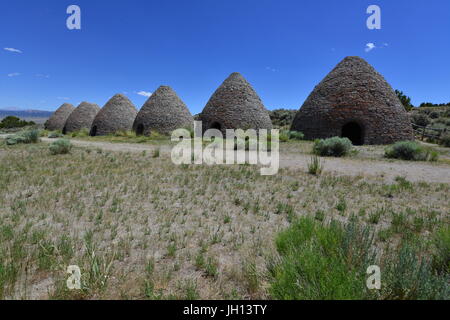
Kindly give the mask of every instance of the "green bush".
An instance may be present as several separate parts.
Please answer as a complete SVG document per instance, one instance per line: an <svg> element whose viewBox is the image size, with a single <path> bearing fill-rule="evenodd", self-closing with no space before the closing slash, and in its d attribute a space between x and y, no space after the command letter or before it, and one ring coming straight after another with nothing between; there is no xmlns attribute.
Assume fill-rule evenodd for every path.
<svg viewBox="0 0 450 320"><path fill-rule="evenodd" d="M419 126L426 127L430 122L430 120L428 116L424 114L414 114L412 117L412 122L417 125Z"/></svg>
<svg viewBox="0 0 450 320"><path fill-rule="evenodd" d="M438 300L449 299L450 290L449 285L450 276L446 275L439 275L432 269L432 261L422 256L418 249L413 247L407 243L403 243L398 249L393 252L387 253L381 263L382 267L382 287L379 293L379 298L389 300Z"/></svg>
<svg viewBox="0 0 450 320"><path fill-rule="evenodd" d="M410 141L401 141L403 142L398 142L393 145L386 148L385 153L385 157L405 160L420 161L436 161L439 155L436 151L431 148L423 146L416 142Z"/></svg>
<svg viewBox="0 0 450 320"><path fill-rule="evenodd" d="M49 145L49 150L52 155L62 154L66 154L69 153L72 147L71 142L67 139L60 139L54 142Z"/></svg>
<svg viewBox="0 0 450 320"><path fill-rule="evenodd" d="M367 295L365 276L366 268L374 263L375 254L371 247L372 237L368 230L360 228L353 224L345 226L335 221L325 225L315 221L311 218L303 217L296 221L286 230L280 233L276 239L276 247L282 259L268 268L272 276L270 292L275 299L289 300L293 299L297 300L350 299L364 299Z"/></svg>
<svg viewBox="0 0 450 320"><path fill-rule="evenodd" d="M15 145L25 143L25 139L22 136L18 135L11 135L13 136L8 136L6 139L6 144L12 146L10 145Z"/></svg>
<svg viewBox="0 0 450 320"><path fill-rule="evenodd" d="M304 134L302 132L296 131L290 131L289 134L289 138L292 140L303 140L304 138Z"/></svg>
<svg viewBox="0 0 450 320"><path fill-rule="evenodd" d="M439 232L436 237L436 256L427 256L427 247L414 247L404 242L383 251L377 255L372 229L360 226L353 222L346 224L334 221L324 223L317 221L312 217L303 217L295 221L287 230L280 232L276 238L276 247L280 257L267 265L270 275L270 285L269 292L273 298L286 300L291 299L307 300L340 299L448 299L450 292L448 266L449 238L448 230ZM379 265L381 270L381 290L368 290L366 286L367 276L367 268L372 265Z"/></svg>
<svg viewBox="0 0 450 320"><path fill-rule="evenodd" d="M347 138L334 137L323 140L316 140L313 149L313 153L320 156L331 156L340 157L348 155L352 149L352 145L351 141Z"/></svg>
<svg viewBox="0 0 450 320"><path fill-rule="evenodd" d="M433 238L434 253L433 256L433 266L436 271L441 274L450 274L450 227L447 225L439 228Z"/></svg>
<svg viewBox="0 0 450 320"><path fill-rule="evenodd" d="M25 143L35 143L39 142L39 139L40 135L39 130L35 129L27 131L26 130L23 134L24 137L27 142Z"/></svg>
<svg viewBox="0 0 450 320"><path fill-rule="evenodd" d="M2 121L0 123L0 128L8 129L15 128L22 128L26 126L29 126L34 125L36 124L32 121L28 122L24 120L19 119L18 117L13 116L9 116L2 119Z"/></svg>
<svg viewBox="0 0 450 320"><path fill-rule="evenodd" d="M39 142L39 137L40 135L39 130L33 129L34 130L30 130L26 131L13 135L7 137L6 140L6 145L27 144L35 143Z"/></svg>
<svg viewBox="0 0 450 320"><path fill-rule="evenodd" d="M302 132L292 131L282 130L281 132L280 130L279 138L280 142L286 142L290 140L302 140L304 139L304 135Z"/></svg>
<svg viewBox="0 0 450 320"><path fill-rule="evenodd" d="M442 139L441 138L440 145L447 147L450 147L450 134L445 135Z"/></svg>
<svg viewBox="0 0 450 320"><path fill-rule="evenodd" d="M440 113L436 112L437 111L432 111L429 115L430 118L433 119L438 119L440 117Z"/></svg>

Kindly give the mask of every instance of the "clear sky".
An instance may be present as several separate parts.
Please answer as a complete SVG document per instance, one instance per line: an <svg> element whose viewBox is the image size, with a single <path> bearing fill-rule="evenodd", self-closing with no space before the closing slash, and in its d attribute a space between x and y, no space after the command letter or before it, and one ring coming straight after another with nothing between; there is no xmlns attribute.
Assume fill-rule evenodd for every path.
<svg viewBox="0 0 450 320"><path fill-rule="evenodd" d="M268 109L283 108L299 108L316 84L345 56L357 55L366 59L396 88L411 96L414 105L426 101L437 103L450 102L450 0L347 0L343 1L319 0L311 1L289 0L94 0L0 0L0 108L12 108L54 110L65 101L75 105L84 100L102 105L116 93L125 93L139 109L147 98L137 93L154 91L160 85L171 85L195 115L200 112L214 91L231 72L239 71L252 84ZM381 30L370 30L366 27L367 7L373 3L381 7ZM81 8L81 30L68 30L66 26L67 6L75 4ZM370 51L366 50L368 42L376 46Z"/></svg>

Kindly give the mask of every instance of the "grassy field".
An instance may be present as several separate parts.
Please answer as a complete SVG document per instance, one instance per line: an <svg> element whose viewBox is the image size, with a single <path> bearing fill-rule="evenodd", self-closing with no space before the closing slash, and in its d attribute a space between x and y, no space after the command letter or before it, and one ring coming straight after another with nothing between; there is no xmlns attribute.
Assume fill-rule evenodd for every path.
<svg viewBox="0 0 450 320"><path fill-rule="evenodd" d="M448 261L449 243L450 183L411 182L401 176L393 177L391 182L376 177L335 175L326 171L320 175L308 174L308 168L282 168L276 176L261 176L258 167L246 165L226 166L174 166L167 153L143 152L114 152L93 148L73 148L70 154L51 156L45 143L11 146L0 144L0 299L32 298L71 299L309 299L349 298L388 299L448 298ZM364 289L366 264L343 258L350 253L364 253L365 262L380 264L386 272L386 288L373 294ZM66 286L68 265L79 265L82 273L82 290L69 291ZM308 153L310 143L292 142L283 147L293 152ZM362 162L366 158L379 158L380 147L369 147L357 155ZM312 251L299 251L295 248L316 248ZM354 225L353 232L349 234L348 225ZM420 293L412 294L418 288L424 288ZM360 243L367 243L363 252ZM405 280L400 285L395 279ZM394 260L398 255L404 260Z"/></svg>

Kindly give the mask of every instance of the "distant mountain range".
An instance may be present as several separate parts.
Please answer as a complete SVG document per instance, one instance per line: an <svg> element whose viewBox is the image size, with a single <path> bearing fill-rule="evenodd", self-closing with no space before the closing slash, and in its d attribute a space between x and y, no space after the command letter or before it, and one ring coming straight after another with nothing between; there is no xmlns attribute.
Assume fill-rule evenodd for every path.
<svg viewBox="0 0 450 320"><path fill-rule="evenodd" d="M18 117L22 119L28 118L48 118L54 113L50 111L36 110L22 110L4 109L0 109L0 119L1 119L8 116L14 116Z"/></svg>
<svg viewBox="0 0 450 320"><path fill-rule="evenodd" d="M42 124L46 122L46 120L54 113L50 111L38 110L23 110L17 109L17 110L10 108L12 109L0 109L0 120L1 120L6 117L10 116L14 116L27 121L32 121L38 124Z"/></svg>

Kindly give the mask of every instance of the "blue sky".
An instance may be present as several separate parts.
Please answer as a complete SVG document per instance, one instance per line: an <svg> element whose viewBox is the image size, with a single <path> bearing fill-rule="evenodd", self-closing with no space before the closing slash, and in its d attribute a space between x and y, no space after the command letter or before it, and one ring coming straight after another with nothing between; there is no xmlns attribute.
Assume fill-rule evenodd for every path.
<svg viewBox="0 0 450 320"><path fill-rule="evenodd" d="M137 92L153 92L161 84L172 86L194 114L200 112L214 91L229 74L235 71L241 72L257 91L267 108L299 108L316 84L345 56L358 55L369 61L394 87L402 90L411 97L414 105L426 101L437 103L450 102L450 0L395 0L383 1L347 0L343 1L257 0L167 0L163 1L139 0L57 0L29 1L19 0L1 0L0 5L0 108L10 108L54 110L64 102L76 104L82 101L95 102L101 106L116 93L126 93L139 109L147 98ZM66 26L66 9L72 3L81 7L82 30L68 30ZM381 7L382 30L368 30L366 8L373 3ZM366 53L366 43L373 43L375 48Z"/></svg>

